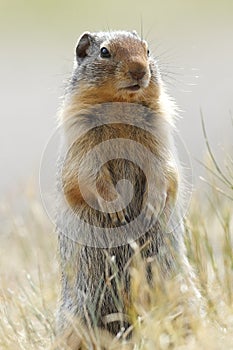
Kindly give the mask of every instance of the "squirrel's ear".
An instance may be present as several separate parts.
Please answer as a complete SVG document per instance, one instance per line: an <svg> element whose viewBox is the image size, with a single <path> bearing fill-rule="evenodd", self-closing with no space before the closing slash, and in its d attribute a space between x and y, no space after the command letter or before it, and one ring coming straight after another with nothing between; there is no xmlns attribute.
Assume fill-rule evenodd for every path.
<svg viewBox="0 0 233 350"><path fill-rule="evenodd" d="M91 35L89 32L85 32L80 38L78 41L76 48L76 57L78 62L81 63L83 60L87 55L87 51L91 44Z"/></svg>
<svg viewBox="0 0 233 350"><path fill-rule="evenodd" d="M139 38L139 36L136 30L134 30L130 32L132 33L132 34L138 38Z"/></svg>

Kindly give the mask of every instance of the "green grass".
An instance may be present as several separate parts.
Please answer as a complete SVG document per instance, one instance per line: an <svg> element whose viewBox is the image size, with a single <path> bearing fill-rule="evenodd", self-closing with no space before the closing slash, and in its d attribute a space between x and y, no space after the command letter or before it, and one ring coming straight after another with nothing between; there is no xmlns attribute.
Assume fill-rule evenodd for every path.
<svg viewBox="0 0 233 350"><path fill-rule="evenodd" d="M232 175L232 161L228 155L225 168L220 169L211 156L210 149L210 159L206 166L212 169L206 173L209 177L205 180L208 184L194 194L186 224L186 242L189 259L198 276L200 289L205 302L206 318L200 315L188 304L189 292L184 284L182 288L174 281L165 282L160 281L155 289L151 289L146 282L143 264L136 259L131 271L132 275L132 292L133 306L129 313L134 324L133 336L129 341L122 337L117 341L109 339L108 349L131 349L135 350L174 349L206 350L233 349L233 279L232 228L233 224ZM49 349L54 341L55 312L59 293L59 274L57 262L57 249L56 236L52 225L47 218L41 205L30 190L28 194L17 195L18 200L23 204L23 210L13 209L11 205L1 204L1 213L2 222L0 240L0 349L4 350L25 349Z"/></svg>

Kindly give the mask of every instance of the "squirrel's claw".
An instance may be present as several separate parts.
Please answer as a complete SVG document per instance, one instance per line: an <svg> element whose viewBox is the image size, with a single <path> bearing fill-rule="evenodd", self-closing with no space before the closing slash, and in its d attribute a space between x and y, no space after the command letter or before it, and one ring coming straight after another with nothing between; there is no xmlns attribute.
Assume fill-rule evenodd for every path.
<svg viewBox="0 0 233 350"><path fill-rule="evenodd" d="M123 211L118 211L120 212L116 212L110 213L108 214L112 223L117 224L122 224L124 225L130 222L130 219L128 215Z"/></svg>

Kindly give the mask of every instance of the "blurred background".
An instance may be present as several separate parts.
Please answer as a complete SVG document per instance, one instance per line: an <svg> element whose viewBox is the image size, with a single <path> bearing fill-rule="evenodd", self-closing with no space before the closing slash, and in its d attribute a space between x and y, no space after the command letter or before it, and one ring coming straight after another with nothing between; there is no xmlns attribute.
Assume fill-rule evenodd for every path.
<svg viewBox="0 0 233 350"><path fill-rule="evenodd" d="M232 128L231 111L233 107L232 93L233 89L233 4L232 0L189 0L145 0L141 1L107 0L92 1L56 0L16 0L12 1L0 0L0 86L1 108L0 147L1 170L0 195L12 193L33 176L37 185L41 155L56 126L56 114L64 88L65 81L69 78L72 68L75 43L83 31L93 31L115 29L135 29L147 39L153 53L159 60L163 76L169 92L176 100L181 110L181 118L177 122L177 126L191 156L196 183L202 170L196 159L203 160L205 152L204 139L201 124L200 109L203 113L210 142L220 162L222 157L223 149L229 150L232 145Z"/></svg>

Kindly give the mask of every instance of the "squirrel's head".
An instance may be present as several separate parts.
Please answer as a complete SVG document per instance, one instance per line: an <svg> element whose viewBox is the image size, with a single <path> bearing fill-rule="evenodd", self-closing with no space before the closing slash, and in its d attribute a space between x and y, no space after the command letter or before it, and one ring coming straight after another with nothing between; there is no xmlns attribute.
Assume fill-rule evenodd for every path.
<svg viewBox="0 0 233 350"><path fill-rule="evenodd" d="M98 102L97 96L99 92L99 102L120 101L137 101L146 97L146 94L153 95L152 91L157 92L160 85L160 78L157 66L155 60L151 55L149 51L147 42L141 39L135 31L131 32L121 31L114 31L112 32L106 32L92 33L86 32L79 38L75 52L75 62L73 75L71 83L71 88L74 93L79 90L86 91L85 95L87 96L88 92L94 96Z"/></svg>

